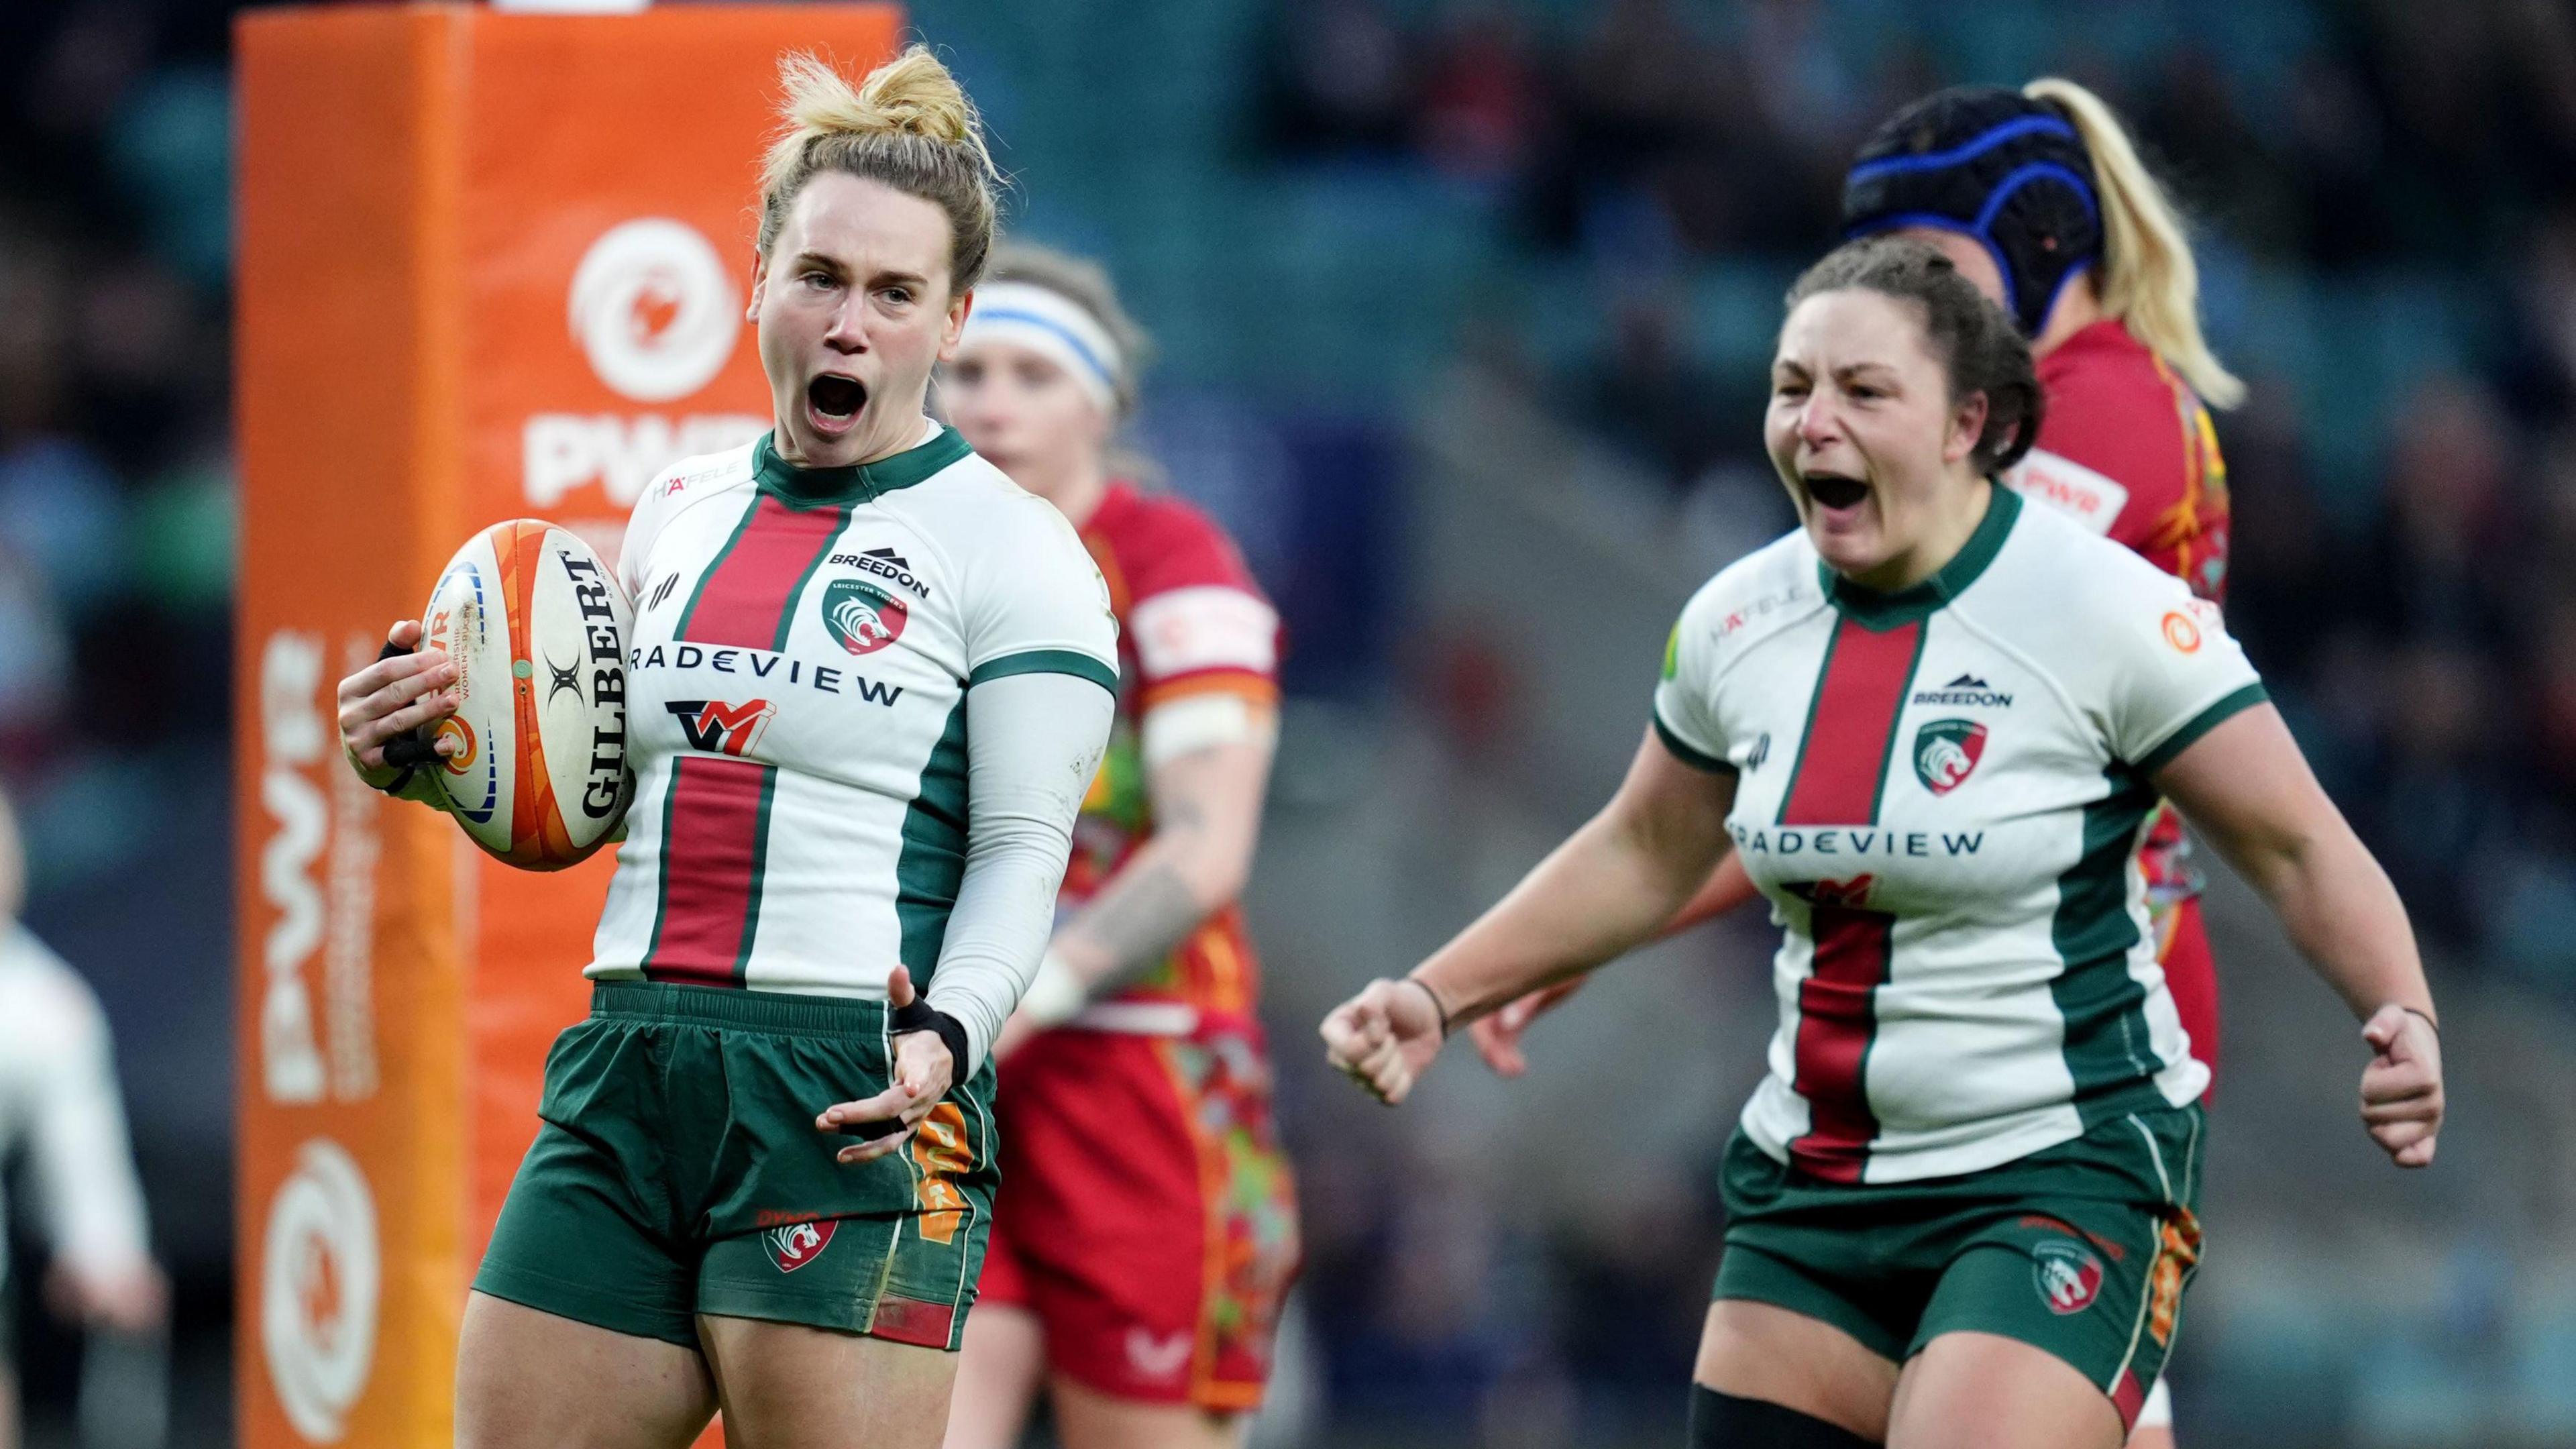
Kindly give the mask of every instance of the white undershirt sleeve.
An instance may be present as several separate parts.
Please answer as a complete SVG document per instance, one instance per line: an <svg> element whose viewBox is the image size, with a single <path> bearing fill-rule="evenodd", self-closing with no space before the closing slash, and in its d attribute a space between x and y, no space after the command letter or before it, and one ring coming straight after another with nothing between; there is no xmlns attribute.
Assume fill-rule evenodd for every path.
<svg viewBox="0 0 2576 1449"><path fill-rule="evenodd" d="M968 814L966 862L927 999L932 1006L955 1017L966 1031L969 1061L957 1065L959 1083L977 1071L1034 974L1052 928L1056 897L1064 877L1074 820L1100 764L1115 712L1115 696L1089 676L1032 670L973 684L967 696Z"/></svg>

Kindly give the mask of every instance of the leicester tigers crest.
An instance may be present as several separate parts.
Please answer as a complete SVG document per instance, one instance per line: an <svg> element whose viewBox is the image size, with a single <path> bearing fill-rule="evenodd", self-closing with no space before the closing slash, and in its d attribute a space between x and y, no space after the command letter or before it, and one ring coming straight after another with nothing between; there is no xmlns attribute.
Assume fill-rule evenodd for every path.
<svg viewBox="0 0 2576 1449"><path fill-rule="evenodd" d="M1934 796L1945 795L1965 783L1979 763L1989 734L1984 724L1954 717L1927 722L1919 730L1913 748L1913 764L1919 779Z"/></svg>
<svg viewBox="0 0 2576 1449"><path fill-rule="evenodd" d="M828 584L820 599L825 624L832 637L853 655L868 655L900 639L909 617L906 606L885 591L863 580L841 579Z"/></svg>
<svg viewBox="0 0 2576 1449"><path fill-rule="evenodd" d="M824 1219L773 1227L762 1232L761 1241L768 1255L781 1272L792 1272L814 1260L832 1240L837 1224L833 1219Z"/></svg>

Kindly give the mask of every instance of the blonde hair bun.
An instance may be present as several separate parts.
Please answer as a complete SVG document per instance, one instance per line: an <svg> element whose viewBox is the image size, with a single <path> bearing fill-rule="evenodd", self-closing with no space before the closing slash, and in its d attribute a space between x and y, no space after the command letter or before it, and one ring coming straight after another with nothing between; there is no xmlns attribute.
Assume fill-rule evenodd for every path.
<svg viewBox="0 0 2576 1449"><path fill-rule="evenodd" d="M972 103L949 70L924 46L916 44L868 74L855 90L838 70L811 53L791 54L781 61L781 80L787 97L781 111L793 134L803 138L834 134L899 133L981 148L981 123Z"/></svg>
<svg viewBox="0 0 2576 1449"><path fill-rule="evenodd" d="M952 287L962 293L978 281L993 243L996 188L1001 178L990 152L979 113L953 74L926 46L916 43L877 67L855 86L840 70L811 52L793 52L780 58L782 126L764 157L759 250L766 256L794 198L815 174L833 170L872 179L943 207L955 234Z"/></svg>

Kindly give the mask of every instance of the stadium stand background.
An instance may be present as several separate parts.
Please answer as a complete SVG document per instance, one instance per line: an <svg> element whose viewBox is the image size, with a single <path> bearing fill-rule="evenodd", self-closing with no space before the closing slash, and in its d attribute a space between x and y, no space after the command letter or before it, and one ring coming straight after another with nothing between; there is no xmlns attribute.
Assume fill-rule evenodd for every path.
<svg viewBox="0 0 2576 1449"><path fill-rule="evenodd" d="M2136 0L2077 7L2022 1L1059 0L1018 6L923 0L912 13L984 104L1017 181L1023 232L1108 258L1161 347L1139 436L1172 481L1233 524L1292 627L1290 724L1254 906L1309 1215L1310 1443L1669 1445L1718 1233L1712 1166L1771 1021L1759 922L1726 922L1624 967L1532 1040L1538 1073L1508 1090L1455 1059L1415 1108L1381 1114L1319 1070L1311 1022L1359 978L1400 968L1497 893L1606 792L1637 733L1656 645L1692 584L1789 521L1755 433L1780 288L1829 238L1840 165L1892 105L1941 83L2069 73L2128 113L2198 217L2211 332L2255 397L2221 422L2237 516L2231 616L2334 792L2397 876L2437 965L2458 1114L2435 1173L2403 1181L2377 1164L2349 1119L2351 1033L2244 894L2223 881L2212 903L2229 1023L2209 1182L2210 1259L2177 1358L2184 1437L2196 1446L2576 1444L2576 423L2576 13L2550 0ZM179 1285L175 1443L229 1441L231 979L225 754L231 569L226 5L209 0L0 6L0 769L31 837L31 923L96 981L114 1020L158 1241ZM61 1443L71 1347L18 1295L37 1444ZM316 419L316 445L369 421Z"/></svg>

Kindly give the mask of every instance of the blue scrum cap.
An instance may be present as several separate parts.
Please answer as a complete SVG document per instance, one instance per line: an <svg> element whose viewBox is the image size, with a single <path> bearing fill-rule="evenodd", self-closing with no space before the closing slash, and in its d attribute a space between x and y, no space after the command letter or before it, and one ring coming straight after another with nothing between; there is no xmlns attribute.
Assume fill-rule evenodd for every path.
<svg viewBox="0 0 2576 1449"><path fill-rule="evenodd" d="M1899 111L1867 141L1846 178L1841 208L1846 237L1919 225L1970 235L1985 247L2001 271L2010 311L2024 334L2037 335L2065 282L2102 254L2103 233L2091 161L2075 125L2057 108L2003 87L1963 86L1941 90Z"/></svg>

